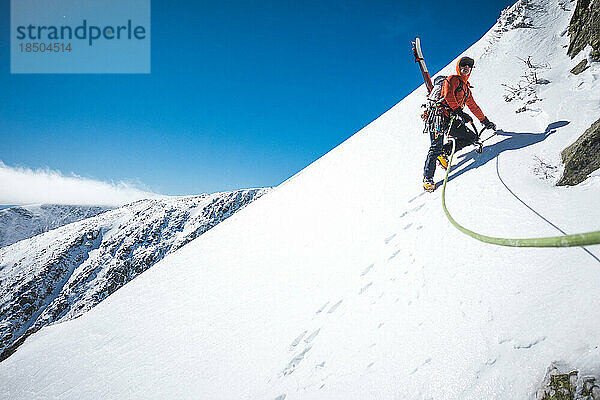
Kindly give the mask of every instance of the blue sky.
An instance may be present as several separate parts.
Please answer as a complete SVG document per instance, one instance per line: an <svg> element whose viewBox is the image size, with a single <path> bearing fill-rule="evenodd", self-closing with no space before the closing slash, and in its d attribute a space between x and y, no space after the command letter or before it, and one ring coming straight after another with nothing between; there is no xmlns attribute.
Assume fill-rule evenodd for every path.
<svg viewBox="0 0 600 400"><path fill-rule="evenodd" d="M1 1L0 70L0 110L1 136L0 159L6 167L19 167L33 170L44 169L106 182L131 182L146 190L164 194L194 194L251 187L273 186L292 176L390 108L423 82L411 54L410 41L420 35L430 71L434 73L480 38L495 22L503 8L513 1L497 0L476 3L451 1L410 2L380 1L152 1L151 48L151 74L10 74L9 1Z"/></svg>

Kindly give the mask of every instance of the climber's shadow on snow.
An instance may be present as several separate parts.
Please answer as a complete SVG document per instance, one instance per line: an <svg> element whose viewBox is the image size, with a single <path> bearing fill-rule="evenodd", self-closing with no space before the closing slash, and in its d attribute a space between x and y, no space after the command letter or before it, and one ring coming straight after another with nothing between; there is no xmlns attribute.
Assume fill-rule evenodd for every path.
<svg viewBox="0 0 600 400"><path fill-rule="evenodd" d="M499 142L486 146L484 145L482 153L478 154L474 149L469 152L459 156L460 161L456 164L452 166L451 174L448 179L450 181L468 171L479 167L494 159L501 153L508 150L517 150L541 142L557 131L557 129L568 125L570 121L559 121L549 124L545 131L540 133L508 132L500 130L496 131L497 136L506 137ZM459 170L462 166L466 166Z"/></svg>

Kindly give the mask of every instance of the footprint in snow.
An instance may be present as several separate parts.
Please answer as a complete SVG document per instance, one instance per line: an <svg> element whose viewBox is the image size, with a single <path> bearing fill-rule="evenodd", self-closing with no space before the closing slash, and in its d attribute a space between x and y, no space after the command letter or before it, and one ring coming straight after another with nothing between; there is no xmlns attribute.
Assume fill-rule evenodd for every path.
<svg viewBox="0 0 600 400"><path fill-rule="evenodd" d="M409 200L408 199L408 203L412 203L415 199L416 200L421 197L425 195L428 192L423 192Z"/></svg>
<svg viewBox="0 0 600 400"><path fill-rule="evenodd" d="M390 236L384 240L384 241L386 245L390 243L397 235L398 234L394 234Z"/></svg>
<svg viewBox="0 0 600 400"><path fill-rule="evenodd" d="M368 364L366 368L368 369L372 367L374 364L374 362L370 363L369 366Z"/></svg>
<svg viewBox="0 0 600 400"><path fill-rule="evenodd" d="M302 339L306 334L308 331L305 330L305 331L300 334L291 344L290 347L290 351L291 351L299 344Z"/></svg>
<svg viewBox="0 0 600 400"><path fill-rule="evenodd" d="M416 207L411 210L412 212L416 212L423 208L425 205L424 203Z"/></svg>
<svg viewBox="0 0 600 400"><path fill-rule="evenodd" d="M343 301L343 300L344 299L340 300L326 312L330 314L336 311L339 306L340 306Z"/></svg>
<svg viewBox="0 0 600 400"><path fill-rule="evenodd" d="M397 256L401 251L402 250L398 250L392 254L388 259L388 261L391 260Z"/></svg>
<svg viewBox="0 0 600 400"><path fill-rule="evenodd" d="M411 375L412 375L416 373L420 369L426 365L432 360L431 358L427 358L423 363L416 367L413 371L408 374Z"/></svg>
<svg viewBox="0 0 600 400"><path fill-rule="evenodd" d="M307 344L312 342L319 333L320 332L320 328L319 328L308 336L304 341Z"/></svg>
<svg viewBox="0 0 600 400"><path fill-rule="evenodd" d="M364 269L360 276L362 277L366 275L366 274L370 272L370 271L374 266L374 264L369 265L365 270Z"/></svg>
<svg viewBox="0 0 600 400"><path fill-rule="evenodd" d="M400 215L399 218L402 218L406 216L406 215L410 212L406 211Z"/></svg>
<svg viewBox="0 0 600 400"><path fill-rule="evenodd" d="M406 230L410 228L413 224L414 223L410 223L403 228L405 230Z"/></svg>
<svg viewBox="0 0 600 400"><path fill-rule="evenodd" d="M329 301L325 303L316 313L316 314L320 314L329 304L330 303Z"/></svg>
<svg viewBox="0 0 600 400"><path fill-rule="evenodd" d="M513 345L514 349L528 349L546 340L546 336L541 336L541 337L528 341L516 341Z"/></svg>
<svg viewBox="0 0 600 400"><path fill-rule="evenodd" d="M362 288L361 289L360 288L359 295L364 293L371 285L372 287L372 282L369 283Z"/></svg>
<svg viewBox="0 0 600 400"><path fill-rule="evenodd" d="M306 354L311 348L311 346L307 346L302 352L297 355L291 360L283 371L283 375L286 376L292 373L293 373L300 363L304 358Z"/></svg>
<svg viewBox="0 0 600 400"><path fill-rule="evenodd" d="M493 357L495 358L489 358L486 362L481 364L475 374L477 379L478 379L484 374L496 363L497 359L497 358Z"/></svg>

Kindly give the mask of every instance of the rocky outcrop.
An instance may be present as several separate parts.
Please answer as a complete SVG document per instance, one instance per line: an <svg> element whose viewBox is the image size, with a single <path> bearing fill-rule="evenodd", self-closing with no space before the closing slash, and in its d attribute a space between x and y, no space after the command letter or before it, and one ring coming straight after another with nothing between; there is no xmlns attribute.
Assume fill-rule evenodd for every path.
<svg viewBox="0 0 600 400"><path fill-rule="evenodd" d="M590 126L577 141L562 151L562 157L565 168L563 175L557 185L561 186L568 185L575 185L582 182L594 171L600 167L600 118Z"/></svg>
<svg viewBox="0 0 600 400"><path fill-rule="evenodd" d="M568 53L573 58L589 44L592 48L590 56L593 61L600 61L600 0L578 0L577 5L569 26L570 43Z"/></svg>
<svg viewBox="0 0 600 400"><path fill-rule="evenodd" d="M589 68L588 64L587 59L584 59L579 63L570 71L572 74L577 75Z"/></svg>
<svg viewBox="0 0 600 400"><path fill-rule="evenodd" d="M596 383L596 376L583 374L580 377L580 371L572 369L563 361L554 361L549 366L541 386L536 392L535 400L600 400L600 388Z"/></svg>

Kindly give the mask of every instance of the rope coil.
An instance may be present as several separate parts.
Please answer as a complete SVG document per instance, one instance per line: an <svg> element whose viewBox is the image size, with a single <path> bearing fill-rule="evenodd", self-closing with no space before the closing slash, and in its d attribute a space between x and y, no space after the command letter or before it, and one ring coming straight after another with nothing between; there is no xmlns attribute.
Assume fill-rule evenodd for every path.
<svg viewBox="0 0 600 400"><path fill-rule="evenodd" d="M452 163L455 150L455 140L451 138L452 144L452 150L442 188L442 206L446 216L452 225L460 231L473 238L486 243L511 247L573 247L600 244L600 231L566 235L562 236L534 238L505 238L493 237L480 234L466 228L459 224L450 214L446 206L445 197L445 191L449 173Z"/></svg>

